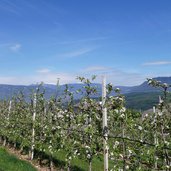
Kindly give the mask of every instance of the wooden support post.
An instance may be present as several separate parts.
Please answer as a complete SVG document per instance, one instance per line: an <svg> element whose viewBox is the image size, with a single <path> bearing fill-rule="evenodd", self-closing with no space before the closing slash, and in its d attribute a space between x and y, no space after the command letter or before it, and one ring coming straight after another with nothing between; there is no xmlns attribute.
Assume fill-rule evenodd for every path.
<svg viewBox="0 0 171 171"><path fill-rule="evenodd" d="M8 112L6 120L7 120L7 127L9 126L10 122L9 122L11 110L12 102L10 99L9 103ZM8 136L4 137L3 146L6 146L7 141L7 137ZM7 129L8 129L9 128L7 128Z"/></svg>
<svg viewBox="0 0 171 171"><path fill-rule="evenodd" d="M156 130L157 126L156 122L157 118L157 115L155 106L153 106L154 122L155 131L154 136L154 141L155 147L158 143L157 136L157 131ZM155 157L154 155L155 159L155 168L157 171L157 160L156 151L155 152ZM156 147L154 148L156 149Z"/></svg>
<svg viewBox="0 0 171 171"><path fill-rule="evenodd" d="M104 171L108 171L108 143L107 145L108 137L108 133L107 118L107 108L105 107L106 97L106 80L105 76L103 76L102 81L102 105L103 121L103 133L104 139L103 143L104 149Z"/></svg>
<svg viewBox="0 0 171 171"><path fill-rule="evenodd" d="M36 94L34 94L33 105L33 115L32 120L33 124L32 131L32 139L31 152L31 159L32 161L34 157L34 153L35 139L35 125L36 111Z"/></svg>

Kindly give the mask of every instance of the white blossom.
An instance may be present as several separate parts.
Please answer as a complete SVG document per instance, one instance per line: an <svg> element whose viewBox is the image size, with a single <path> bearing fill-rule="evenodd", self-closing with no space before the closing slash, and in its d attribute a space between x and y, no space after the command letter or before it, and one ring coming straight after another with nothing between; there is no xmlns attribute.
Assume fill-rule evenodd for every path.
<svg viewBox="0 0 171 171"><path fill-rule="evenodd" d="M141 132L142 128L141 125L140 127L139 125L138 128Z"/></svg>
<svg viewBox="0 0 171 171"><path fill-rule="evenodd" d="M119 116L122 118L126 117L125 116L125 114L123 113Z"/></svg>
<svg viewBox="0 0 171 171"><path fill-rule="evenodd" d="M129 153L132 154L132 150L128 150Z"/></svg>
<svg viewBox="0 0 171 171"><path fill-rule="evenodd" d="M87 154L87 158L90 159L91 157L91 155L89 154Z"/></svg>
<svg viewBox="0 0 171 171"><path fill-rule="evenodd" d="M158 112L158 115L161 116L163 115L163 112Z"/></svg>
<svg viewBox="0 0 171 171"><path fill-rule="evenodd" d="M125 112L126 110L125 106L124 108L123 106L120 111L121 112Z"/></svg>
<svg viewBox="0 0 171 171"><path fill-rule="evenodd" d="M126 169L129 169L129 165L126 165Z"/></svg>

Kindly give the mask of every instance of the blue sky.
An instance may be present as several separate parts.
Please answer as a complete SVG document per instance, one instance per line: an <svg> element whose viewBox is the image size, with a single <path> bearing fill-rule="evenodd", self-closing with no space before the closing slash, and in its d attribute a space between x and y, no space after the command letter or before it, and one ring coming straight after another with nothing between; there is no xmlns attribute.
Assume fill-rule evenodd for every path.
<svg viewBox="0 0 171 171"><path fill-rule="evenodd" d="M101 81L101 75L106 74L108 82L112 82L115 85L137 85L149 78L159 76L171 76L171 0L144 0L142 1L132 0L46 0L0 0L0 84L30 84L42 81L46 83L56 83L57 78L60 78L61 84L77 82L75 76L84 76L89 77L94 74L98 75L97 81Z"/></svg>

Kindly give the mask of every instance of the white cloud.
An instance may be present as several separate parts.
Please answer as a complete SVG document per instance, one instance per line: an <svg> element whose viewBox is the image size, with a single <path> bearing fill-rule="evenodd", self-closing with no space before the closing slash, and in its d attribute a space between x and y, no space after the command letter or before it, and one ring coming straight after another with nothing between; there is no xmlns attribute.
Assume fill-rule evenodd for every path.
<svg viewBox="0 0 171 171"><path fill-rule="evenodd" d="M8 76L4 77L6 76L0 76L0 84L16 84L17 79L15 78L17 77ZM19 80L18 79L18 81L19 81Z"/></svg>
<svg viewBox="0 0 171 171"><path fill-rule="evenodd" d="M14 52L18 52L21 48L21 44L17 43L0 43L0 48L5 48Z"/></svg>
<svg viewBox="0 0 171 171"><path fill-rule="evenodd" d="M133 86L138 85L144 82L145 81L146 81L147 76L144 75L139 73L132 72L128 72L120 70L112 69L114 70L112 70L105 72L99 73L97 78L98 82L102 83L102 75L105 75L106 77L107 82L109 83L109 82L113 84L115 86Z"/></svg>
<svg viewBox="0 0 171 171"><path fill-rule="evenodd" d="M0 43L0 47L7 47L12 45L9 43Z"/></svg>
<svg viewBox="0 0 171 171"><path fill-rule="evenodd" d="M73 83L79 82L76 79L76 75L68 73L52 72L40 73L36 72L35 75L16 76L9 76L3 77L5 76L0 76L0 84L4 84L21 85L27 85L34 84L38 83L43 82L47 84L56 84L58 79L60 80L60 84Z"/></svg>
<svg viewBox="0 0 171 171"><path fill-rule="evenodd" d="M147 66L158 65L166 65L171 64L171 61L155 61L153 62L148 62L143 64L143 66Z"/></svg>
<svg viewBox="0 0 171 171"><path fill-rule="evenodd" d="M15 44L10 46L10 50L14 52L18 52L21 48L21 44L17 43Z"/></svg>
<svg viewBox="0 0 171 171"><path fill-rule="evenodd" d="M1 10L4 10L9 13L9 12L15 14L19 15L19 8L13 3L9 1L4 1L4 3L1 3L0 6Z"/></svg>
<svg viewBox="0 0 171 171"><path fill-rule="evenodd" d="M147 80L145 79L147 78L151 78L151 76L149 76L141 74L134 72L130 72L113 69L107 70L107 67L91 67L86 69L88 69L92 72L87 72L83 71L78 73L60 72L57 72L51 71L45 68L46 69L37 70L34 75L17 76L1 77L0 78L0 84L5 84L24 85L34 84L38 83L43 82L47 84L56 84L59 77L60 81L60 84L72 83L76 83L80 82L75 78L78 76L83 76L87 78L90 78L93 74L97 75L97 79L93 82L101 83L102 81L102 75L106 75L107 82L109 83L109 82L113 83L114 86L120 86L118 85L125 86L129 86L138 85ZM93 70L94 70L98 71L94 73Z"/></svg>
<svg viewBox="0 0 171 171"><path fill-rule="evenodd" d="M112 68L101 66L91 66L83 70L86 72L91 72L102 71L106 71L111 69Z"/></svg>
<svg viewBox="0 0 171 171"><path fill-rule="evenodd" d="M96 41L104 40L110 38L108 37L93 37L91 38L80 39L69 41L59 42L58 44L66 45L67 44L71 44L82 43Z"/></svg>
<svg viewBox="0 0 171 171"><path fill-rule="evenodd" d="M60 55L59 56L63 58L68 58L77 57L88 53L89 52L90 52L94 49L90 48L82 48L84 49L80 49L73 51L65 53L64 53Z"/></svg>
<svg viewBox="0 0 171 171"><path fill-rule="evenodd" d="M40 82L44 81L42 82L50 84L55 84L57 83L57 79L61 80L60 81L60 84L63 84L76 82L76 75L68 73L52 72L48 72L50 73L40 73L34 76L30 76L30 84L31 82L36 83L36 82Z"/></svg>
<svg viewBox="0 0 171 171"><path fill-rule="evenodd" d="M44 74L52 72L48 69L46 68L42 68L44 69L37 70L37 73L40 73Z"/></svg>
<svg viewBox="0 0 171 171"><path fill-rule="evenodd" d="M137 72L138 71L125 71L117 69L111 67L101 66L91 66L87 68L86 68L81 71L81 76L89 77L93 75L96 75L97 77L96 81L99 83L103 82L102 81L102 75L105 75L107 79L107 82L110 82L117 86L121 85L122 86L129 86L138 85L147 80L145 79L149 77L147 76L142 74Z"/></svg>

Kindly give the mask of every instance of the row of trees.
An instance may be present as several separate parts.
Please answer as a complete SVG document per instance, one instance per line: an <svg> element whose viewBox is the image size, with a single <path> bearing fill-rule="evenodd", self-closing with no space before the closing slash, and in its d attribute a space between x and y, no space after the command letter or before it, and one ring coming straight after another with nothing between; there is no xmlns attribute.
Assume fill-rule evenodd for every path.
<svg viewBox="0 0 171 171"><path fill-rule="evenodd" d="M76 92L72 92L72 88L67 86L62 96L55 96L47 100L44 96L45 92L40 85L30 96L30 100L21 93L9 101L1 101L0 106L0 132L1 142L5 145L12 142L14 146L19 145L22 150L26 148L30 150L30 158L33 159L35 154L35 149L39 153L40 163L43 158L40 156L44 153L48 154L51 171L53 168L53 158L59 150L65 151L66 157L66 166L69 171L74 157L75 157L85 160L89 163L89 170L92 171L92 161L95 156L101 157L103 154L103 142L105 138L109 149L109 166L110 170L171 170L171 139L170 135L171 131L171 109L167 100L167 96L169 85L161 83L157 81L149 79L148 81L151 85L163 88L164 95L160 100L159 104L154 107L152 112L148 114L142 114L125 108L124 96L120 94L120 90L118 88L114 88L111 84L106 85L107 93L105 104L101 104L100 99L93 99L92 95L97 93L96 87L92 86L91 82L96 78L93 76L91 80L81 77L77 78L83 83L84 90L77 90ZM104 128L102 124L103 107L107 108L108 120L108 126ZM84 96L78 102L74 98L74 93L80 93ZM116 96L110 96L113 91ZM105 135L108 134L108 140Z"/></svg>

